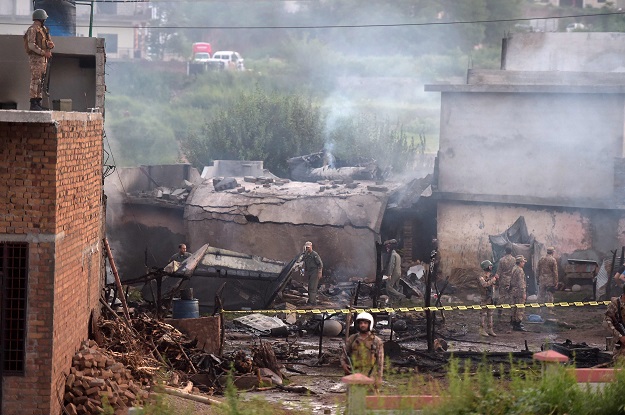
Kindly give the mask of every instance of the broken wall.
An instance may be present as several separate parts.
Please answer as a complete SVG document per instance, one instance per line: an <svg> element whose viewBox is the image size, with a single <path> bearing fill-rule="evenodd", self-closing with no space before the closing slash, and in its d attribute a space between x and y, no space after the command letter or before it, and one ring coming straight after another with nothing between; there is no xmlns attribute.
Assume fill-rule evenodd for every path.
<svg viewBox="0 0 625 415"><path fill-rule="evenodd" d="M195 188L188 199L184 217L189 242L194 248L206 243L218 247L289 262L294 256L302 251L304 242L310 240L324 262L325 273L331 273L338 276L375 277L375 242L379 240L379 232L388 197L385 192L369 192L362 186L351 193L338 194L341 190L328 190L320 194L318 184L294 182L269 189L262 187L251 188L249 192L240 192L235 189L216 193L208 180Z"/></svg>
<svg viewBox="0 0 625 415"><path fill-rule="evenodd" d="M438 205L438 237L442 259L441 263L443 275L450 275L457 269L478 268L481 261L492 258L492 249L488 236L502 233L520 217L524 217L529 233L546 246L553 245L556 249L556 257L575 257L575 253L584 253L585 259L598 259L608 255L609 251L624 244L625 212L587 209L518 206L499 204L491 204L448 201L440 201Z"/></svg>

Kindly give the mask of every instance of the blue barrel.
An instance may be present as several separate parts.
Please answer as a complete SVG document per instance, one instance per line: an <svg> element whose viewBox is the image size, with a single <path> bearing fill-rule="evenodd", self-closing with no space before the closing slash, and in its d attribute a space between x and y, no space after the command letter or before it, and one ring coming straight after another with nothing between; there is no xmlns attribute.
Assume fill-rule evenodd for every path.
<svg viewBox="0 0 625 415"><path fill-rule="evenodd" d="M34 9L44 9L48 15L45 25L49 28L50 34L53 36L76 36L76 6L75 1L69 0L34 0Z"/></svg>
<svg viewBox="0 0 625 415"><path fill-rule="evenodd" d="M179 298L174 298L172 308L172 316L174 319L195 318L199 318L199 304L197 299L187 300L183 300Z"/></svg>

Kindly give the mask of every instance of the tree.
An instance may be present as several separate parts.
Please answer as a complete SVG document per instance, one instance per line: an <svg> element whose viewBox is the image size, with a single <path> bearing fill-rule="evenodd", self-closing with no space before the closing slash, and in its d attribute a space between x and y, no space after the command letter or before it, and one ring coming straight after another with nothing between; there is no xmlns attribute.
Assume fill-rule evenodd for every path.
<svg viewBox="0 0 625 415"><path fill-rule="evenodd" d="M204 125L200 132L189 134L182 142L183 151L191 163L197 166L203 166L216 159L263 160L265 167L280 176L288 176L287 159L292 156L319 151L323 146L323 132L324 118L320 108L314 105L311 100L297 94L286 95L273 92L268 94L258 87L250 92L241 93L232 105L217 113L215 117Z"/></svg>

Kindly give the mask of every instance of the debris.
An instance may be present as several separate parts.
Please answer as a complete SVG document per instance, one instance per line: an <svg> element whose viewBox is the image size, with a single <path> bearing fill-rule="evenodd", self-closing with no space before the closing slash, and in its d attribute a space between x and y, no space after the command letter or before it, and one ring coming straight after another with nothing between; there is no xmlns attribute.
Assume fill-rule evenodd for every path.
<svg viewBox="0 0 625 415"><path fill-rule="evenodd" d="M183 390L180 390L165 386L162 391L171 395L176 396L195 401L211 405L221 405L222 402L213 398L202 396L192 394Z"/></svg>
<svg viewBox="0 0 625 415"><path fill-rule="evenodd" d="M272 329L286 327L286 325L283 321L276 317L271 317L261 314L256 313L247 315L234 319L235 323L249 327L257 331L264 333L270 333Z"/></svg>
<svg viewBox="0 0 625 415"><path fill-rule="evenodd" d="M116 361L112 354L99 347L96 342L91 340L83 342L73 358L70 373L66 378L65 384L64 405L67 412L76 415L99 413L103 411L103 405L102 400L104 396L114 410L124 409L144 400L148 397L148 392L143 389L140 384L134 381L132 373L122 364Z"/></svg>
<svg viewBox="0 0 625 415"><path fill-rule="evenodd" d="M367 188L367 190L377 192L386 192L388 191L388 187L384 186L374 185L368 185Z"/></svg>
<svg viewBox="0 0 625 415"><path fill-rule="evenodd" d="M239 185L236 179L232 177L229 177L225 178L214 178L213 181L214 190L217 191L221 191L231 189L233 189L239 186Z"/></svg>

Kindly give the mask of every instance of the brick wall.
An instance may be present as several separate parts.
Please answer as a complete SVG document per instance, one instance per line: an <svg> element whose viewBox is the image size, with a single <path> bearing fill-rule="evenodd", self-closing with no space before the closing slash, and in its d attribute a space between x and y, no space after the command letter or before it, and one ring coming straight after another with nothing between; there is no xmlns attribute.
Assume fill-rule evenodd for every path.
<svg viewBox="0 0 625 415"><path fill-rule="evenodd" d="M26 340L26 363L24 375L5 376L2 386L3 401L0 413L8 415L26 413L36 415L59 414L63 391L64 375L71 365L71 359L81 340L87 338L90 314L99 312L98 299L103 278L103 264L100 243L103 236L102 179L102 116L98 114L52 112L36 113L16 111L0 111L0 181L5 187L0 194L0 240L29 242L27 327Z"/></svg>

